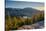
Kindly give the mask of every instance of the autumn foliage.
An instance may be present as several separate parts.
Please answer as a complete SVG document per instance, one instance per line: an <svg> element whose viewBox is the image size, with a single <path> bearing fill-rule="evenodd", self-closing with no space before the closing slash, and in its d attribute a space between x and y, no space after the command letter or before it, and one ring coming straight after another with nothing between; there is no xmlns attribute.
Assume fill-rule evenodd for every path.
<svg viewBox="0 0 46 31"><path fill-rule="evenodd" d="M29 18L26 19L22 17L10 16L5 16L5 29L6 31L13 30L17 30L17 28L23 25L30 25L40 21L43 21L44 19L44 12L40 12L36 14L32 16L31 16L30 20Z"/></svg>

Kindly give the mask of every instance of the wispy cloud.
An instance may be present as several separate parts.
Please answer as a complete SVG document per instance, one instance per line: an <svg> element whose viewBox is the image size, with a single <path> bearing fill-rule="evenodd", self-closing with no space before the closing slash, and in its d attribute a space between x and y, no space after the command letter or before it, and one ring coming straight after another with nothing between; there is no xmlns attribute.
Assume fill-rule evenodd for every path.
<svg viewBox="0 0 46 31"><path fill-rule="evenodd" d="M7 1L6 3L6 7L8 7L19 8L31 7L43 7L44 5L44 3L34 2L29 2L17 1Z"/></svg>

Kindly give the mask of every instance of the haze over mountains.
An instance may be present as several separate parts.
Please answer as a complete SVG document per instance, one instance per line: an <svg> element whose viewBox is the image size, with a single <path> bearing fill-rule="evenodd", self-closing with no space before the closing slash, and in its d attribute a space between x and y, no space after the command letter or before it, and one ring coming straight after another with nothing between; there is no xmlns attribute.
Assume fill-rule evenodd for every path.
<svg viewBox="0 0 46 31"><path fill-rule="evenodd" d="M41 11L39 10L38 10L31 8L26 8L22 9L16 8L6 8L5 11L6 15L15 16L31 16L39 12Z"/></svg>

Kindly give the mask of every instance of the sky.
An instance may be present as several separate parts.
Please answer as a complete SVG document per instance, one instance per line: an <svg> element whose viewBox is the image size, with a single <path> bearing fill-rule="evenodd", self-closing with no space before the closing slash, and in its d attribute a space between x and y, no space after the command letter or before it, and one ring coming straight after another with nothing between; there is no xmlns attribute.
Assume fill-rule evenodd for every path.
<svg viewBox="0 0 46 31"><path fill-rule="evenodd" d="M13 0L11 1L7 0L6 3L6 8L24 8L28 7L40 10L44 10L44 3L42 2L30 2L32 1L28 2L30 1L25 1L17 0Z"/></svg>
<svg viewBox="0 0 46 31"><path fill-rule="evenodd" d="M32 1L37 2L44 2L44 0L39 0L41 1L37 0L5 0L8 1L27 1L32 2L30 1L34 2Z"/></svg>

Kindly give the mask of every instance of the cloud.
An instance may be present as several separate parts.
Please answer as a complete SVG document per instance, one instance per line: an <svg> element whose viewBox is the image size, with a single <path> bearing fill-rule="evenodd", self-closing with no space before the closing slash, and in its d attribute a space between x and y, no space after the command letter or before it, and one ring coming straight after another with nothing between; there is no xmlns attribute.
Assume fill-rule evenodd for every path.
<svg viewBox="0 0 46 31"><path fill-rule="evenodd" d="M31 7L40 7L44 6L44 3L34 2L30 2L18 1L10 1L6 2L6 7L8 7L19 8Z"/></svg>

